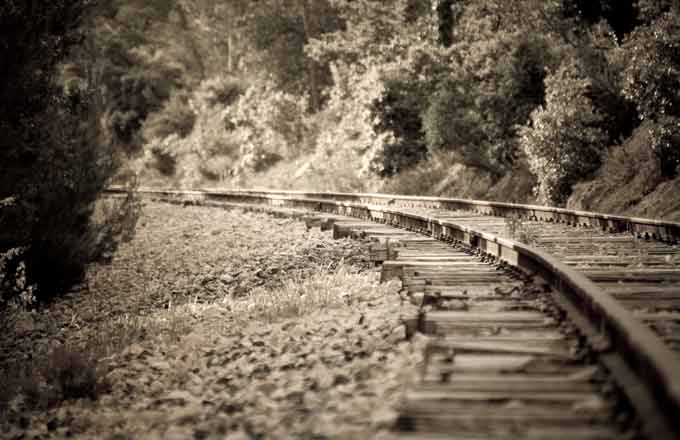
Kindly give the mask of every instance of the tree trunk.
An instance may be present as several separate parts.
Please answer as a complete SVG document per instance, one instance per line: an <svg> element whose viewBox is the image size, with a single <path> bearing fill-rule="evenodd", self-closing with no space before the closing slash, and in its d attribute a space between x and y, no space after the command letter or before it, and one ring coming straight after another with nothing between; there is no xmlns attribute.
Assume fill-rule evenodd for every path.
<svg viewBox="0 0 680 440"><path fill-rule="evenodd" d="M235 62L234 51L234 38L233 31L231 25L227 31L227 70L229 73L233 73L235 69L234 60Z"/></svg>
<svg viewBox="0 0 680 440"><path fill-rule="evenodd" d="M310 103L311 109L315 111L319 110L321 106L321 96L318 77L318 72L315 60L308 59L307 62L309 81ZM313 15L310 7L309 0L300 0L302 4L301 10L302 12L303 25L305 38L305 43L307 43L311 37L315 36L315 24L312 19Z"/></svg>
<svg viewBox="0 0 680 440"><path fill-rule="evenodd" d="M441 45L445 47L451 46L453 39L453 0L438 0L436 9L438 26L438 40Z"/></svg>

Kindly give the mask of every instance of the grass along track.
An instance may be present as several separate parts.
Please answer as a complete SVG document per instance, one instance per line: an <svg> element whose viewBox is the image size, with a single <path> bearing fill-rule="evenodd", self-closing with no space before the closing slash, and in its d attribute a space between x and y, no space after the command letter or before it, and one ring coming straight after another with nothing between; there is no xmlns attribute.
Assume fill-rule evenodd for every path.
<svg viewBox="0 0 680 440"><path fill-rule="evenodd" d="M610 231L619 231L623 228L638 235L668 241L677 239L676 224L593 214L506 204L502 206L474 205L499 211L506 208L508 215L538 219L537 210L545 216L536 229L547 233L533 237L542 250L502 237L518 232L505 220L467 211L442 209L442 202L429 198L400 198L395 196L314 194L315 199L306 194L285 192L211 191L207 192L143 191L145 195L189 203L249 203L270 206L303 208L321 213L320 220L309 220L327 226L338 213L399 227L461 246L503 266L510 264L552 289L550 296L578 327L580 332L626 394L649 438L678 438L678 426L673 417L680 409L679 378L675 368L679 356L671 350L675 335L673 326L660 337L642 322L663 323L674 322L674 313L641 313L637 302L632 313L611 295L586 277L616 285L639 281L641 286L628 285L628 291L618 291L617 298L630 291L640 301L641 295L635 287L660 289L673 306L674 267L651 271L641 270L631 278L615 271L597 272L614 255L645 265L630 252L613 254L611 243L627 244L639 242L633 237L603 233L591 226L595 224ZM454 260L462 255L443 255L427 252L415 255L425 260L404 260L407 264L386 261L383 274L401 277L414 300L428 307L457 300L465 310L443 314L440 323L436 311L424 312L413 320L411 327L421 331L438 333L440 329L454 329L470 315L470 294L474 289L459 289L460 285L488 286L493 277L483 271L477 273L464 262ZM356 222L336 225L337 234L347 231L371 236L384 245L375 251L387 258L398 257L404 236L403 230L390 231L385 226L377 227ZM500 341L487 341L486 349L480 349L477 336L472 347L439 342L429 349L434 359L444 352L444 361L458 366L462 359L456 353L478 352L495 353L505 345ZM655 242L649 262L662 264L674 261L673 247ZM512 319L519 318L519 325L539 326L539 321L531 322L531 317L518 315L499 327L513 327ZM554 438L558 431L547 430L526 432L532 438ZM508 425L496 432L506 434L516 428L519 417L507 417ZM607 432L576 430L586 438L608 438ZM555 251L555 242L567 245L564 253L553 256L544 251ZM512 394L494 397L491 392L489 399L495 402L512 402ZM445 396L432 392L437 402L451 403ZM416 262L430 271L406 269ZM569 225L590 225L584 232ZM514 286L516 296L522 297L522 287ZM510 354L517 355L529 347L520 347ZM456 368L439 376L450 378ZM505 292L501 287L495 286L494 293ZM564 220L567 225L555 224L556 219ZM472 324L484 326L483 319ZM463 412L467 404L460 407L453 406ZM507 230L505 234L500 234L499 227ZM407 253L401 258L415 258ZM526 356L540 356L525 351ZM572 267L560 261L563 257ZM534 225L525 221L520 226ZM509 367L500 368L506 374ZM461 421L467 420L460 412Z"/></svg>

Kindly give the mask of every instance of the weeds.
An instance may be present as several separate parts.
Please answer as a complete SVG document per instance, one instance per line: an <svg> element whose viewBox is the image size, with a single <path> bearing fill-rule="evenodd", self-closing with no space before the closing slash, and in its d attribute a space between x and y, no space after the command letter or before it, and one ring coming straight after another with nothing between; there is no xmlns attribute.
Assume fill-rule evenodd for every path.
<svg viewBox="0 0 680 440"><path fill-rule="evenodd" d="M182 308L169 305L167 310L158 313L152 316L131 316L126 314L105 324L93 338L103 347L105 347L107 355L115 353L132 344L150 338L157 337L171 341L177 341L191 330L190 324L186 322Z"/></svg>
<svg viewBox="0 0 680 440"><path fill-rule="evenodd" d="M83 349L67 346L60 346L51 352L39 367L42 375L57 401L84 398L96 399L102 393L110 388L104 376L97 348Z"/></svg>
<svg viewBox="0 0 680 440"><path fill-rule="evenodd" d="M246 322L251 319L261 319L269 322L292 317L302 316L324 308L348 306L358 301L366 300L369 295L375 296L376 286L369 276L351 273L345 265L341 266L331 273L327 268L322 268L310 277L305 279L300 276L286 279L281 287L274 289L257 288L251 291L247 297L230 305L233 316L238 321Z"/></svg>
<svg viewBox="0 0 680 440"><path fill-rule="evenodd" d="M95 400L110 389L110 385L105 376L105 370L102 360L101 352L98 347L90 346L82 348L65 345L56 348L46 355L20 361L13 365L11 371L6 370L0 374L0 408L6 409L9 403L19 395L25 409L32 410L44 410L58 405L65 401L70 400L84 398Z"/></svg>

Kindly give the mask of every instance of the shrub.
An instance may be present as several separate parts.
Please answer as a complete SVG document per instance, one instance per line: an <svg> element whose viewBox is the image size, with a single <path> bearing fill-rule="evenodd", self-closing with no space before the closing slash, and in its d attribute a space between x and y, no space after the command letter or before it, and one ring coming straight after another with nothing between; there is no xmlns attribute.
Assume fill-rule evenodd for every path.
<svg viewBox="0 0 680 440"><path fill-rule="evenodd" d="M180 147L180 138L176 133L161 139L156 139L146 148L147 160L146 165L156 170L163 176L174 176L177 170L178 158Z"/></svg>
<svg viewBox="0 0 680 440"><path fill-rule="evenodd" d="M19 306L31 306L36 299L34 292L37 286L28 284L26 276L26 265L24 259L24 254L28 248L13 248L0 253L0 306L8 301L12 301Z"/></svg>
<svg viewBox="0 0 680 440"><path fill-rule="evenodd" d="M234 134L242 145L252 144L258 152L278 155L291 159L308 150L306 143L308 128L306 117L307 105L305 99L277 90L273 84L266 83L251 86L239 100L226 110L225 126L233 128Z"/></svg>
<svg viewBox="0 0 680 440"><path fill-rule="evenodd" d="M574 188L574 192L569 200L568 205L577 209L583 209L587 210L600 209L605 212L618 213L623 213L631 206L636 204L644 197L651 193L664 180L661 171L660 162L648 145L652 144L651 134L654 124L650 121L644 121L622 145L610 148L604 156L601 167L598 171L595 180L581 183Z"/></svg>
<svg viewBox="0 0 680 440"><path fill-rule="evenodd" d="M639 114L642 119L655 121L655 126L651 132L652 141L651 147L661 162L663 174L667 177L675 177L680 155L680 140L678 134L678 122L680 118L680 97L678 93L680 86L680 20L677 4L667 12L663 13L657 11L658 19L635 30L624 45L627 55L627 65L624 71L623 94L636 105ZM652 15L651 9L646 12Z"/></svg>
<svg viewBox="0 0 680 440"><path fill-rule="evenodd" d="M130 153L138 152L143 142L142 130L148 117L162 110L175 89L180 86L180 72L174 68L158 71L156 66L135 66L136 61L128 61L124 66L104 65L103 81L105 85L107 107L104 113L106 126L114 141L125 148Z"/></svg>
<svg viewBox="0 0 680 440"><path fill-rule="evenodd" d="M246 83L240 79L232 77L225 77L219 76L203 81L200 85L195 95L210 107L214 107L218 105L225 107L231 106L244 94L248 87Z"/></svg>
<svg viewBox="0 0 680 440"><path fill-rule="evenodd" d="M439 152L428 156L427 160L420 163L416 166L383 180L383 184L378 191L386 193L468 198L490 200L500 200L518 203L526 203L531 202L530 196L534 183L533 176L522 160L518 160L512 171L505 174L498 180L495 176L478 168L462 164L455 155L450 152Z"/></svg>
<svg viewBox="0 0 680 440"><path fill-rule="evenodd" d="M424 126L428 148L431 152L450 151L456 156L457 160L467 165L488 169L492 169L488 152L488 147L484 145L485 136L482 130L482 114L473 107L473 100L464 88L450 80L440 84L437 91L431 96L429 105L423 116Z"/></svg>
<svg viewBox="0 0 680 440"><path fill-rule="evenodd" d="M680 117L665 116L658 119L654 125L650 130L650 145L654 154L659 160L661 172L665 177L670 178L675 177L680 170Z"/></svg>
<svg viewBox="0 0 680 440"><path fill-rule="evenodd" d="M177 92L168 100L161 111L151 114L146 120L143 126L144 136L147 141L151 141L157 139L163 139L171 135L175 134L181 138L188 136L191 132L194 126L197 116L189 104L189 96L183 93Z"/></svg>
<svg viewBox="0 0 680 440"><path fill-rule="evenodd" d="M429 103L423 114L423 123L428 152L449 151L457 155L457 160L466 165L483 169L497 176L512 168L518 157L517 126L525 122L530 114L543 100L545 91L543 82L546 67L552 64L553 55L544 39L517 33L501 32L480 41L458 43L453 49L461 53L461 57L455 57L448 67L448 71L429 98Z"/></svg>
<svg viewBox="0 0 680 440"><path fill-rule="evenodd" d="M213 135L205 136L204 143L204 148L199 167L199 171L202 176L212 181L224 180L233 173L233 168L238 162L238 157L240 149L239 145L235 142L231 133L223 133L222 135L216 133Z"/></svg>
<svg viewBox="0 0 680 440"><path fill-rule="evenodd" d="M606 133L601 126L602 118L596 111L587 94L590 81L583 76L581 67L578 62L567 62L546 78L546 104L531 113L531 125L520 129L521 136L520 142L526 153L530 168L537 178L537 195L540 201L544 203L560 205L566 202L574 184L586 178L600 166L600 154L606 140Z"/></svg>
<svg viewBox="0 0 680 440"><path fill-rule="evenodd" d="M417 75L408 69L396 64L385 64L366 69L358 65L352 65L336 62L331 67L335 85L329 90L329 101L324 111L316 115L316 143L318 160L335 162L334 156L341 157L345 160L349 157L357 164L354 172L357 178L371 176L389 176L414 165L424 157L425 149L421 128L420 113L423 92L421 83L417 81Z"/></svg>
<svg viewBox="0 0 680 440"><path fill-rule="evenodd" d="M99 358L94 351L87 351L67 346L59 346L50 353L41 367L41 373L54 394L56 401L84 398L96 399L102 392L108 389L109 385L103 376L103 372L99 364Z"/></svg>
<svg viewBox="0 0 680 440"><path fill-rule="evenodd" d="M211 181L220 181L225 179L232 174L232 167L236 161L226 156L218 156L202 161L199 165L199 171L204 178Z"/></svg>
<svg viewBox="0 0 680 440"><path fill-rule="evenodd" d="M396 194L416 195L425 196L423 195L437 196L441 194L435 194L435 188L450 175L451 171L456 165L457 161L453 154L446 152L439 152L431 155L424 161L415 166L400 172L383 180L383 184L380 189L380 192Z"/></svg>
<svg viewBox="0 0 680 440"><path fill-rule="evenodd" d="M270 152L262 149L251 143L249 143L241 147L241 148L239 161L234 169L234 174L252 173L263 172L282 160L282 156L276 153Z"/></svg>
<svg viewBox="0 0 680 440"><path fill-rule="evenodd" d="M316 163L325 168L327 164L333 169L343 161L351 161L353 178L357 179L360 175L375 171L380 172L371 161L371 155L376 157L381 154L383 142L389 135L379 135L372 126L370 106L383 94L384 89L377 67L363 72L359 66L336 62L331 67L334 83L329 92L329 100L326 108L314 117L317 129L316 144Z"/></svg>
<svg viewBox="0 0 680 440"><path fill-rule="evenodd" d="M36 205L24 211L31 228L28 248L26 252L27 279L32 283L37 283L39 296L45 297L61 288L79 280L83 276L86 264L100 258L108 258L118 242L131 237L139 211L138 201L132 195L110 202L116 207L102 212L99 218L94 217L100 195L114 177L121 165L119 153L114 146L106 143L101 136L97 108L94 97L86 97L74 108L53 109L46 127L52 138L44 146L45 150L38 164L45 182L31 184L37 191L29 196Z"/></svg>
<svg viewBox="0 0 680 440"><path fill-rule="evenodd" d="M392 175L399 171L413 166L425 157L426 149L421 119L421 114L425 99L422 81L418 81L417 77L411 69L387 69L383 74L381 79L384 90L383 94L369 104L370 116L373 121L373 130L377 133L390 135L384 139L389 141L374 149L370 167L376 174L383 176Z"/></svg>
<svg viewBox="0 0 680 440"><path fill-rule="evenodd" d="M45 410L56 406L67 400L86 398L95 400L110 389L110 384L105 376L106 372L102 363L102 351L93 346L82 348L71 346L58 346L48 354L35 356L31 361L26 360L14 365L15 370L5 372L0 374L0 407L5 406L18 394L22 395L24 404L30 410Z"/></svg>
<svg viewBox="0 0 680 440"><path fill-rule="evenodd" d="M68 92L57 82L56 65L66 57L67 50L82 39L77 30L88 2L56 0L37 9L28 2L13 2L10 8L0 7L0 37L7 51L0 74L0 129L0 200L5 201L0 208L0 253L5 261L0 288L1 307L31 289L37 299L46 299L82 278L87 263L108 256L119 240L126 238L134 227L136 204L132 198L119 199L117 208L98 218L94 215L100 194L109 184L121 166L121 153L115 145L107 141L101 122L104 109L99 78L92 69ZM84 49L78 53L84 58L91 54ZM45 23L60 23L46 27Z"/></svg>

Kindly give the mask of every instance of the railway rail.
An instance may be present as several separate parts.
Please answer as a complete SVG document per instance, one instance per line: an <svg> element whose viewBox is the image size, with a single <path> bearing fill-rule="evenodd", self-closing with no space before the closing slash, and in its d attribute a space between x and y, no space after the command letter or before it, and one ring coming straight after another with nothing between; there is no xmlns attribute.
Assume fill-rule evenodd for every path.
<svg viewBox="0 0 680 440"><path fill-rule="evenodd" d="M294 209L310 223L333 228L336 236L359 234L374 241L372 259L382 264L383 278L401 278L405 296L420 306L420 313L406 320L408 330L432 335L420 380L405 396L395 434L397 438L452 438L469 439L518 437L537 439L560 438L599 439L643 436L652 439L680 438L680 246L680 223L676 223L538 206L453 199L372 194L308 193L288 191L180 191L141 189L142 196L175 202L239 206L265 210ZM110 194L121 193L122 189L111 188Z"/></svg>

